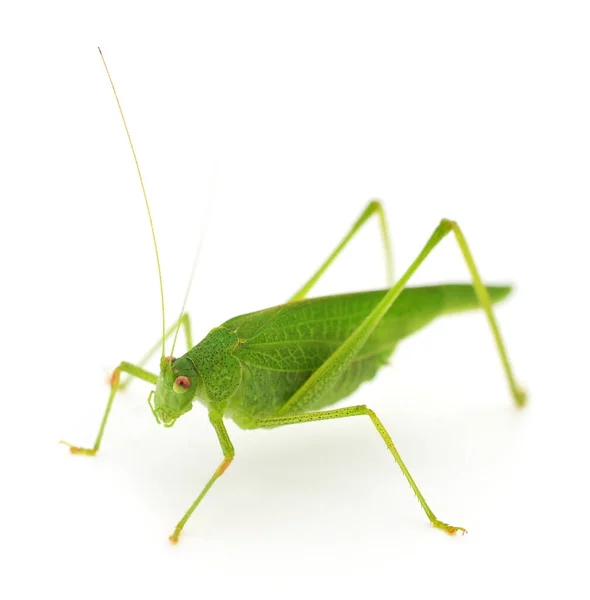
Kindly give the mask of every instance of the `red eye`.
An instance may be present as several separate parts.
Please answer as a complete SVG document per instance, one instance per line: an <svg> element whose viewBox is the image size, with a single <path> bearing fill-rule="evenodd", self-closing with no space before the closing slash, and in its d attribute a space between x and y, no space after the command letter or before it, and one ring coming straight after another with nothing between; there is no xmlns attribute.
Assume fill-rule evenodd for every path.
<svg viewBox="0 0 590 600"><path fill-rule="evenodd" d="M176 379L173 385L174 392L180 394L185 392L189 389L191 384L189 379L185 376L180 376L176 378Z"/></svg>
<svg viewBox="0 0 590 600"><path fill-rule="evenodd" d="M175 357L169 356L164 358L167 363L173 363L176 359Z"/></svg>

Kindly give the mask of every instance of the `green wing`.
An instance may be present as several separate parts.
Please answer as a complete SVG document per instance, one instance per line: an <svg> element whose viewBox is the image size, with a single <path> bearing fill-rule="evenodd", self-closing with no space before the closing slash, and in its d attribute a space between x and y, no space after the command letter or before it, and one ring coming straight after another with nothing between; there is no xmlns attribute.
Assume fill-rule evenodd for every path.
<svg viewBox="0 0 590 600"><path fill-rule="evenodd" d="M361 323L388 290L373 291L308 299L237 317L226 322L221 326L237 333L241 343L233 354L243 365L242 387L230 403L227 414L240 423L249 417L262 418L274 415L281 407L311 375L346 339ZM440 315L478 308L479 304L472 285L448 285L405 288L370 337L353 363L326 397L313 410L332 404L353 392L360 384L373 378L380 367L387 362L398 341L419 330ZM487 287L493 302L504 298L511 291L509 286Z"/></svg>

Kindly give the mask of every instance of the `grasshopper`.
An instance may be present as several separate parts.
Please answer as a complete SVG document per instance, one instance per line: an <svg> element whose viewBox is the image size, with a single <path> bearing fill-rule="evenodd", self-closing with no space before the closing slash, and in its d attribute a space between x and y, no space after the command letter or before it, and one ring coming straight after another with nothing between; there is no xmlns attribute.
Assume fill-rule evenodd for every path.
<svg viewBox="0 0 590 600"><path fill-rule="evenodd" d="M310 422L352 417L364 417L369 419L408 481L432 525L450 534L467 532L464 528L450 525L438 519L427 503L403 461L383 423L371 409L364 405L326 409L353 393L363 382L371 380L388 361L399 341L416 332L440 316L482 308L489 322L514 401L519 408L526 404L526 393L516 382L491 305L510 294L511 286L484 286L462 231L456 222L444 219L437 226L420 253L397 282L393 283L391 245L383 207L377 199L370 202L341 242L308 281L284 304L232 318L215 328L197 345L193 345L189 315L183 306L179 319L167 330L165 326L163 285L154 228L139 165L111 76L101 52L102 59L117 102L133 154L149 217L159 274L162 309L162 338L138 364L121 362L111 376L109 397L96 440L92 449L69 445L73 454L95 455L99 449L115 395L130 381L121 381L121 373L156 386L149 394L148 403L157 422L169 428L198 401L205 407L220 444L223 459L202 490L178 523L169 539L175 543L189 518L216 481L232 463L235 452L223 420L228 418L244 429L266 429ZM361 227L374 214L379 220L391 285L387 289L314 298L307 297L312 288ZM414 287L407 286L408 281L433 249L452 231L470 272L472 283ZM173 353L180 328L184 330L189 351L175 358ZM159 375L144 369L148 360L161 347ZM170 356L165 351L166 340L174 336Z"/></svg>

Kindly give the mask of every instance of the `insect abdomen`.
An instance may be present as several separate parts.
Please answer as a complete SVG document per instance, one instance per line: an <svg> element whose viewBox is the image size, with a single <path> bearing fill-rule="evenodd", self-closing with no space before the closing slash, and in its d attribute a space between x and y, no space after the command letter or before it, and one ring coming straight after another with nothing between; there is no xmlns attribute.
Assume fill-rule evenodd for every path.
<svg viewBox="0 0 590 600"><path fill-rule="evenodd" d="M260 418L273 416L301 386L332 354L362 322L387 291L374 291L303 300L235 318L221 326L234 331L242 341L233 355L241 362L243 375L240 389L230 403L228 415L240 413L246 417ZM352 393L360 384L373 378L380 367L387 362L398 341L415 332L440 315L476 308L479 302L471 285L444 285L405 289L379 324L348 370L313 410L332 404ZM503 299L511 289L507 287L489 287L492 301Z"/></svg>

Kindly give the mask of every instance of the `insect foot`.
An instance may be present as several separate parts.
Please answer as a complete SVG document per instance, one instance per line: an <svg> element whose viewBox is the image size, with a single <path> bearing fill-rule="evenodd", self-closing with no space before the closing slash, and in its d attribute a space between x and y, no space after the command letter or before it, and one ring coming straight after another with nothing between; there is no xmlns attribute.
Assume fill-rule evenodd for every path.
<svg viewBox="0 0 590 600"><path fill-rule="evenodd" d="M527 393L523 388L519 387L515 390L515 399L516 403L519 408L523 408L527 403Z"/></svg>
<svg viewBox="0 0 590 600"><path fill-rule="evenodd" d="M441 529L450 535L455 535L458 531L463 535L467 533L467 530L461 527L457 527L449 525L438 520L434 520L436 521L432 521L432 525L437 528Z"/></svg>
<svg viewBox="0 0 590 600"><path fill-rule="evenodd" d="M174 533L173 534L169 536L169 539L172 544L177 544L178 542L180 531L181 530L175 529Z"/></svg>
<svg viewBox="0 0 590 600"><path fill-rule="evenodd" d="M97 453L95 449L90 449L78 447L74 446L67 442L62 440L60 443L68 446L72 454L84 454L89 456L93 456Z"/></svg>

